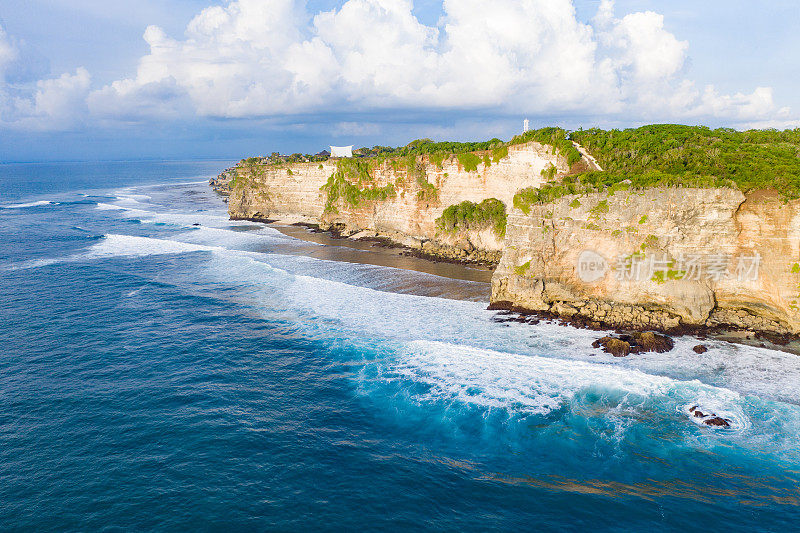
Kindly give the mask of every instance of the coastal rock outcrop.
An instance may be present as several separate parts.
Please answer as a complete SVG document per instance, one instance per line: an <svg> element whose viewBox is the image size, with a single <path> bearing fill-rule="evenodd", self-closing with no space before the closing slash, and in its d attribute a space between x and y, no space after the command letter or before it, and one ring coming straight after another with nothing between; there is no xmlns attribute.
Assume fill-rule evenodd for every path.
<svg viewBox="0 0 800 533"><path fill-rule="evenodd" d="M617 336L606 336L599 339L591 345L595 348L603 348L604 351L616 357L624 357L630 354L653 352L656 353L663 353L671 351L674 346L673 340L667 336L648 331L644 332L633 331L633 332L620 334Z"/></svg>
<svg viewBox="0 0 800 533"><path fill-rule="evenodd" d="M273 156L247 159L210 181L213 188L228 196L230 218L260 221L276 220L311 224L345 237L372 239L410 248L407 253L442 260L498 265L492 279L491 308L563 318L591 328L670 332L706 329L737 330L783 340L800 336L800 202L765 189L743 193L731 179L702 184L693 176L693 186L669 187L657 183L679 183L679 176L648 182L638 168L631 173L602 171L599 161L625 167L625 151L616 148L597 160L561 130L553 129L542 145L531 136L482 144L486 150L470 152L408 152L415 144L384 154L374 149L369 157L332 159L321 153L311 157ZM635 353L643 339L609 341L615 351ZM662 154L662 170L677 155L671 152ZM612 141L596 141L595 152Z"/></svg>
<svg viewBox="0 0 800 533"><path fill-rule="evenodd" d="M693 417L699 419L702 424L713 427L728 428L731 426L731 421L727 419L720 417L713 413L705 413L700 410L698 406L692 406L689 410Z"/></svg>
<svg viewBox="0 0 800 533"><path fill-rule="evenodd" d="M725 327L794 335L800 333L800 263L800 201L783 201L776 192L759 191L747 194L733 188L666 188L662 187L565 196L548 203L530 204L527 213L515 208L508 215L504 254L492 280L492 302L496 307L545 312L559 316L592 320L608 327L666 331L687 328Z"/></svg>
<svg viewBox="0 0 800 533"><path fill-rule="evenodd" d="M548 171L553 175L567 172L570 168L567 159L551 147L534 141L507 146L499 157L491 152L471 154L473 162L452 154L439 160L429 155L379 161L329 159L325 161L278 164L265 164L256 160L247 160L221 174L211 185L229 195L229 213L232 219L260 220L280 219L317 224L323 229L336 228L343 234L355 234L364 230L431 256L454 260L498 263L503 249L503 233L495 228L487 226L448 231L438 227L436 222L446 209L466 201L477 204L488 199L497 199L510 209L514 195L519 188L540 186Z"/></svg>

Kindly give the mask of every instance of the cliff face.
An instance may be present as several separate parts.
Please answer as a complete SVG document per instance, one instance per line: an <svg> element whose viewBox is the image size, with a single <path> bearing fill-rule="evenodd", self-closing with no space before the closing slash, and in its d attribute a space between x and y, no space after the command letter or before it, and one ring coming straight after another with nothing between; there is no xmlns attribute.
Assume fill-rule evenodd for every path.
<svg viewBox="0 0 800 533"><path fill-rule="evenodd" d="M363 181L350 176L344 178L359 194L338 197L331 201L327 185L340 168L338 160L329 160L322 163L294 163L281 166L252 164L240 166L226 174L230 184L229 212L232 218L241 219L293 218L318 223L323 227L336 225L346 234L362 233L385 237L436 255L477 258L497 262L503 247L503 237L490 228L475 228L463 231L443 231L436 226L436 221L447 207L464 201L479 202L494 197L510 208L515 192L523 187L538 187L543 180L542 171L555 167L556 172L566 172L570 169L564 156L553 154L553 148L533 142L507 147L509 152L498 158L490 152L476 154L476 168L466 169L461 157L453 156L437 162L426 156L398 161L388 160L372 168ZM384 191L384 195L368 193Z"/></svg>
<svg viewBox="0 0 800 533"><path fill-rule="evenodd" d="M800 201L784 203L777 194L761 191L746 195L735 189L656 188L566 197L545 205L532 205L527 214L515 208L509 213L504 254L493 278L492 300L495 305L507 305L569 317L582 317L606 326L652 328L666 330L683 326L724 326L785 334L800 334L800 288Z"/></svg>
<svg viewBox="0 0 800 533"><path fill-rule="evenodd" d="M512 207L515 193L526 187L540 188L546 176L563 175L571 170L599 170L597 163L579 146L583 158L572 166L551 148L532 141L499 151L434 159L429 156L397 158L384 161L351 159L309 163L264 164L251 159L217 177L211 184L228 192L231 218L259 220L277 218L316 223L351 236L383 237L438 257L499 263L492 280L492 304L498 306L545 312L564 317L579 318L601 326L668 330L683 327L722 327L797 335L800 328L800 200L784 202L776 192L761 191L745 194L734 188L674 188L656 187L565 196L546 204L534 203L524 211ZM505 231L491 224L453 225L460 215L448 207L474 201L468 210L489 199L498 199L506 206ZM437 224L439 217L450 212L450 226Z"/></svg>

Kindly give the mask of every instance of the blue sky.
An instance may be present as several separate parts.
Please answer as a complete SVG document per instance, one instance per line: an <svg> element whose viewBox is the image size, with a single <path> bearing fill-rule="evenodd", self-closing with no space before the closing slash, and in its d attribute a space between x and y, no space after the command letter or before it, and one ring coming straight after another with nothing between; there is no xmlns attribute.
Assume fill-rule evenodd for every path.
<svg viewBox="0 0 800 533"><path fill-rule="evenodd" d="M310 0L166 1L145 0L4 0L0 6L0 161L221 157L232 158L274 151L317 151L329 144L402 144L419 137L463 140L513 136L526 116L536 125L622 127L663 121L739 127L794 127L800 124L800 95L795 88L800 69L800 11L791 0L774 0L760 5L745 1L557 0L443 0Z"/></svg>

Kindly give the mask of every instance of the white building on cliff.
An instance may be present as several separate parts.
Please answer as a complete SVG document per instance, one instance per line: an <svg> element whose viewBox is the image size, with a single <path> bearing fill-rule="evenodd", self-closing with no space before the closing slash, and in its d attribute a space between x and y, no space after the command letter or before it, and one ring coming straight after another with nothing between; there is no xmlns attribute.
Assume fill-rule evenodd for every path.
<svg viewBox="0 0 800 533"><path fill-rule="evenodd" d="M342 147L330 146L331 152L331 157L353 157L352 149L353 147L351 144L350 146Z"/></svg>

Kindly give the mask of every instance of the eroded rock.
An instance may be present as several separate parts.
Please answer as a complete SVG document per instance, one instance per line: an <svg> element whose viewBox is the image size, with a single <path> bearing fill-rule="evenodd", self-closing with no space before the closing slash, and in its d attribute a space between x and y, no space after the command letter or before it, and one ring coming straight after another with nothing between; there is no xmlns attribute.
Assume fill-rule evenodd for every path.
<svg viewBox="0 0 800 533"><path fill-rule="evenodd" d="M602 347L605 352L617 357L625 357L631 353L631 345L623 340L608 336L606 336L594 342L592 346L596 348Z"/></svg>
<svg viewBox="0 0 800 533"><path fill-rule="evenodd" d="M611 336L607 336L597 340L591 345L596 348L602 347L604 351L618 357L622 357L632 354L651 352L658 353L663 353L668 352L674 348L674 341L668 336L652 332L633 332L621 334L617 337Z"/></svg>
<svg viewBox="0 0 800 533"><path fill-rule="evenodd" d="M712 427L730 428L730 420L720 417L713 413L705 413L700 410L698 406L692 406L689 410L695 418L700 418L702 424Z"/></svg>

